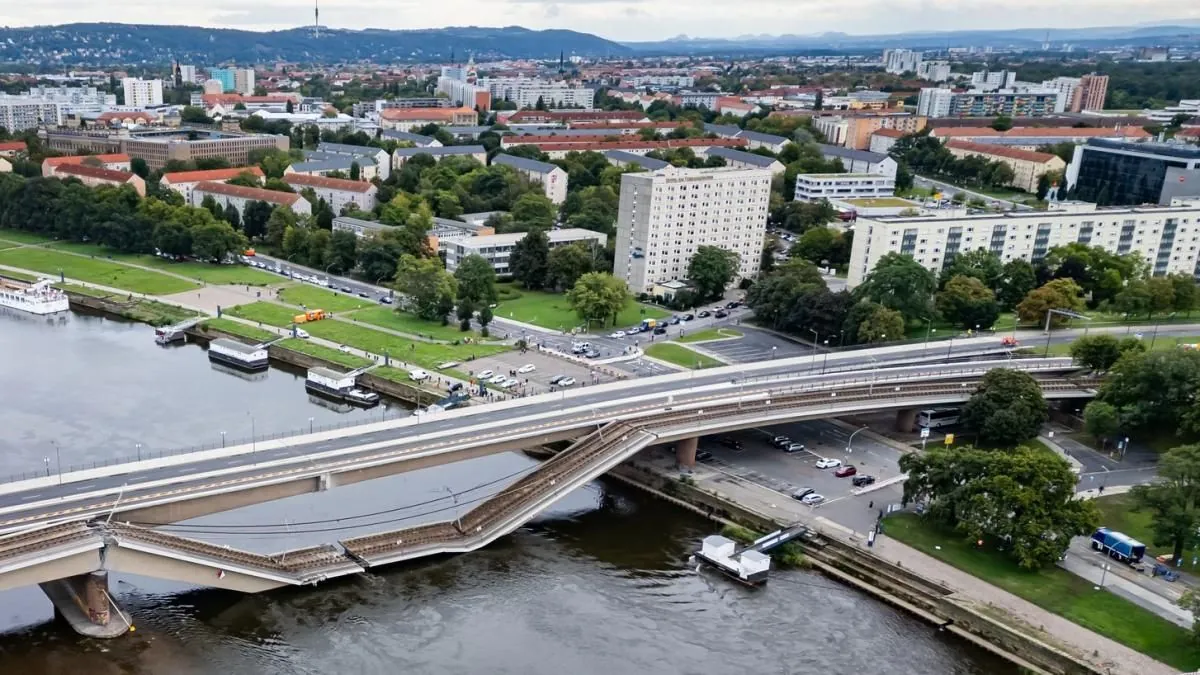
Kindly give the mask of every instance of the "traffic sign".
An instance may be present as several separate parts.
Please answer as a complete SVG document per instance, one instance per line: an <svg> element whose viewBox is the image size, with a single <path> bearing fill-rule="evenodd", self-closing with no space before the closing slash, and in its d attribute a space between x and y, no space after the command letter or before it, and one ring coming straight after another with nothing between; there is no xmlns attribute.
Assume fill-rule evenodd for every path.
<svg viewBox="0 0 1200 675"><path fill-rule="evenodd" d="M948 433L945 437L945 444L948 446L953 444L956 436L952 433Z"/></svg>
<svg viewBox="0 0 1200 675"><path fill-rule="evenodd" d="M929 438L930 434L930 428L925 427L920 430L920 436L923 440Z"/></svg>

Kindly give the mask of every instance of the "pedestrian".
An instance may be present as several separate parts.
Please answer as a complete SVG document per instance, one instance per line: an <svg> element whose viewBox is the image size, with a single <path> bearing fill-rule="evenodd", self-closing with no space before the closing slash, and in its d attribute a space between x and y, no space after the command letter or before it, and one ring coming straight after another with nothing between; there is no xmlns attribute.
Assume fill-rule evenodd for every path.
<svg viewBox="0 0 1200 675"><path fill-rule="evenodd" d="M869 501L868 509L873 509L874 507L873 500L871 501Z"/></svg>

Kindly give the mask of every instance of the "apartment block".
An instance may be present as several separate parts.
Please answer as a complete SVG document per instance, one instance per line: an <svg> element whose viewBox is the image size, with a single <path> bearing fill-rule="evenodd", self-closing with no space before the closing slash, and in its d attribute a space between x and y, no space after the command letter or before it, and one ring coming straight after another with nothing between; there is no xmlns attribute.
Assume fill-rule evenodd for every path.
<svg viewBox="0 0 1200 675"><path fill-rule="evenodd" d="M1041 176L1047 173L1062 171L1066 165L1061 158L1053 154L1001 146L973 143L962 141L950 141L945 145L955 157L962 158L972 156L978 156L990 161L998 161L1010 167L1014 173L1014 178L1010 185L1030 193L1036 193Z"/></svg>
<svg viewBox="0 0 1200 675"><path fill-rule="evenodd" d="M222 206L233 205L241 217L244 213L246 206L253 201L263 201L274 207L282 207L287 208L297 215L311 215L312 211L311 204L299 194L211 182L203 182L196 185L192 192L191 206L199 206L206 196L211 196Z"/></svg>
<svg viewBox="0 0 1200 675"><path fill-rule="evenodd" d="M121 171L79 163L77 164L65 164L58 167L55 172L55 177L62 179L74 178L79 180L85 185L91 187L132 185L137 193L141 196L145 196L145 184L143 179L135 174L125 171Z"/></svg>
<svg viewBox="0 0 1200 675"><path fill-rule="evenodd" d="M796 179L795 194L795 201L837 200L855 198L872 198L893 197L895 189L895 181L893 177L874 174L852 173L840 174L798 174Z"/></svg>
<svg viewBox="0 0 1200 675"><path fill-rule="evenodd" d="M700 245L716 246L736 253L739 258L738 278L753 278L758 273L767 220L772 173L768 170L719 168L690 170L669 168L655 173L631 173L622 175L615 252L614 275L625 280L633 292L650 291L655 284L686 277L688 265Z"/></svg>
<svg viewBox="0 0 1200 675"><path fill-rule="evenodd" d="M261 186L264 179L264 172L257 166L239 167L226 169L206 170L167 173L162 176L160 184L181 194L187 204L192 202L192 191L199 184L203 182L224 182L245 174L251 175Z"/></svg>
<svg viewBox="0 0 1200 675"><path fill-rule="evenodd" d="M1163 207L1103 208L1087 202L1052 202L1050 210L1043 212L1010 212L1003 214L862 218L857 220L848 276L850 288L860 284L883 256L889 253L909 255L936 274L949 265L957 255L977 249L989 250L1006 262L1019 259L1035 263L1043 259L1052 248L1076 242L1089 246L1098 246L1117 254L1137 254L1147 261L1153 275L1180 273L1192 276L1200 273L1198 258L1200 243L1200 201L1175 200L1172 205Z"/></svg>
<svg viewBox="0 0 1200 675"><path fill-rule="evenodd" d="M308 189L312 189L316 197L325 201L335 213L341 213L346 206L353 205L363 211L369 211L375 207L377 187L370 182L333 178L295 173L284 174L283 180L298 192Z"/></svg>
<svg viewBox="0 0 1200 675"><path fill-rule="evenodd" d="M566 172L559 166L522 157L500 153L493 158L492 164L508 166L512 168L531 182L537 182L541 184L545 195L553 204L560 204L564 202L567 195L568 177Z"/></svg>
<svg viewBox="0 0 1200 675"><path fill-rule="evenodd" d="M123 78L121 81L124 99L124 105L141 108L163 104L162 83L161 79L147 80L135 78Z"/></svg>
<svg viewBox="0 0 1200 675"><path fill-rule="evenodd" d="M482 256L490 263L498 276L511 276L509 261L513 249L528 233L518 233L498 234L459 238L441 242L439 248L446 253L446 269L452 273L466 256L476 254ZM595 246L598 251L603 249L607 242L607 236L603 233L577 228L566 228L547 232L551 249L569 244L581 242Z"/></svg>
<svg viewBox="0 0 1200 675"><path fill-rule="evenodd" d="M18 132L37 128L43 125L53 128L62 124L63 118L63 111L60 103L40 100L14 97L2 97L0 101L0 126L12 132Z"/></svg>
<svg viewBox="0 0 1200 675"><path fill-rule="evenodd" d="M1037 117L1050 115L1063 110L1064 102L1060 91L1039 88L1003 89L995 91L974 90L965 92L956 92L946 89L923 88L918 97L918 114L933 118L938 117L993 117L1003 115L1011 117Z"/></svg>

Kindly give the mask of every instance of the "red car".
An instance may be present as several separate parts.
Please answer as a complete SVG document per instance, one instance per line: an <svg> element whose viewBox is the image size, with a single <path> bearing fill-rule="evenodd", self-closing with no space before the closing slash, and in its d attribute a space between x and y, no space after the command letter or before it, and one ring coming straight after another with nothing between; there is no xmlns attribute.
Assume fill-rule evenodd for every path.
<svg viewBox="0 0 1200 675"><path fill-rule="evenodd" d="M847 477L855 475L857 472L855 465L846 465L837 469L833 474L837 477Z"/></svg>

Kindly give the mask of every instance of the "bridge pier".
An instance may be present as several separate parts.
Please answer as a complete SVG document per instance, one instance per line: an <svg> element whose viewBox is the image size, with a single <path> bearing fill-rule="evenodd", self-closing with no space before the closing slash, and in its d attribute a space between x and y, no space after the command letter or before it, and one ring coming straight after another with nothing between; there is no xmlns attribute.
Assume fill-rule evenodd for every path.
<svg viewBox="0 0 1200 675"><path fill-rule="evenodd" d="M685 467L691 469L695 466L698 443L698 436L677 441L675 445L677 458L677 464L681 467Z"/></svg>
<svg viewBox="0 0 1200 675"><path fill-rule="evenodd" d="M897 411L895 426L895 430L899 432L910 432L914 429L916 422L916 418L919 411L916 409L902 409Z"/></svg>
<svg viewBox="0 0 1200 675"><path fill-rule="evenodd" d="M40 584L41 588L54 605L56 617L61 617L81 636L97 638L116 638L133 628L124 614L115 604L108 592L108 571L101 570ZM112 617L112 610L116 610L117 617Z"/></svg>

